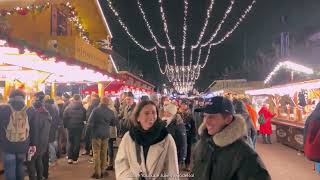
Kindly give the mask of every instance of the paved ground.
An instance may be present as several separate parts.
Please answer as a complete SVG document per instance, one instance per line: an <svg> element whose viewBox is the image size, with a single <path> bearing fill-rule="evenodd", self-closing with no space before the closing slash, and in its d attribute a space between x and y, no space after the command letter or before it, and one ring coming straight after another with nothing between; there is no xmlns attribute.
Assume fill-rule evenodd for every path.
<svg viewBox="0 0 320 180"><path fill-rule="evenodd" d="M320 174L317 174L313 169L313 163L305 159L303 155L292 149L283 145L275 143L276 144L268 145L261 144L259 139L257 146L257 150L260 155L265 163L271 175L273 180L320 180ZM88 180L91 174L93 169L92 164L88 164L88 157L83 155L80 159L80 163L76 165L68 165L65 159L60 159L59 164L51 169L50 180ZM111 170L109 176L103 179L114 180L115 178L114 174ZM4 179L0 177L0 180Z"/></svg>

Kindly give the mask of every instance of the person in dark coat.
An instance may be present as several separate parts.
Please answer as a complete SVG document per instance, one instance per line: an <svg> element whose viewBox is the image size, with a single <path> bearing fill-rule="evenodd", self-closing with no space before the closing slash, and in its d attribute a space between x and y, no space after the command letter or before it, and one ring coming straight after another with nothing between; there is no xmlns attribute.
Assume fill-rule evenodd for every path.
<svg viewBox="0 0 320 180"><path fill-rule="evenodd" d="M49 149L50 163L53 164L56 162L57 158L57 150L58 146L57 139L57 133L59 125L60 118L59 115L59 111L58 107L54 102L54 101L50 96L46 95L44 99L45 107L51 116L52 118L52 122L50 130L49 139Z"/></svg>
<svg viewBox="0 0 320 180"><path fill-rule="evenodd" d="M198 130L198 129L202 123L203 117L202 118L203 114L202 112L195 112L194 110L196 109L203 108L205 104L204 103L204 99L202 98L198 98L197 104L194 106L192 111L193 113L193 118L195 122L196 130ZM197 133L197 139L200 139L200 137Z"/></svg>
<svg viewBox="0 0 320 180"><path fill-rule="evenodd" d="M35 110L31 107L27 109L25 102L25 97L26 97L25 93L20 90L15 90L10 93L8 104L4 104L0 105L0 144L3 155L4 175L5 179L10 180L24 180L24 167L23 163L25 159L26 155L28 151L36 152L36 140L39 135L39 130L35 123ZM10 117L12 114L11 106L14 111L20 111L26 108L26 112L28 117L29 128L29 132L28 136L25 141L17 142L11 142L7 139L6 134L6 129L10 121Z"/></svg>
<svg viewBox="0 0 320 180"><path fill-rule="evenodd" d="M67 131L65 126L64 128L63 119L63 115L64 111L69 104L70 104L70 100L71 96L67 93L63 93L62 98L58 98L57 103L59 108L60 124L59 122L60 126L58 132L58 140L59 138L58 147L59 147L58 151L58 155L60 156L67 153Z"/></svg>
<svg viewBox="0 0 320 180"><path fill-rule="evenodd" d="M204 108L196 110L199 112L204 112L204 118L203 123L198 130L201 137L195 148L194 155L194 163L192 171L194 175L193 180L210 180L214 179L233 180L271 180L270 176L264 164L259 156L248 143L244 137L247 136L246 123L242 116L235 114L234 108L232 102L228 99L222 96L218 96L211 99L211 102Z"/></svg>
<svg viewBox="0 0 320 180"><path fill-rule="evenodd" d="M241 100L235 99L233 102L233 103L235 110L236 114L240 114L245 120L247 127L247 134L249 139L249 143L251 143L253 148L255 148L255 142L257 134L256 130L253 124L250 116L248 111L247 110L245 105Z"/></svg>
<svg viewBox="0 0 320 180"><path fill-rule="evenodd" d="M37 151L27 163L28 174L30 180L41 180L46 176L45 178L48 178L49 164L49 153L48 155L49 141L50 131L52 123L52 117L48 110L47 110L45 106L44 101L45 94L42 92L37 92L34 96L33 109L34 107L35 113L35 122L37 129L38 127L39 134L36 140L36 143Z"/></svg>
<svg viewBox="0 0 320 180"><path fill-rule="evenodd" d="M128 131L129 131L132 126L131 121L130 119L136 105L136 103L134 101L134 96L132 92L128 92L127 94L126 101L126 108L125 106L123 113L119 116L122 117L122 118L119 123L119 133L121 137Z"/></svg>
<svg viewBox="0 0 320 180"><path fill-rule="evenodd" d="M93 110L89 118L88 124L88 128L90 128L92 133L92 147L93 151L94 167L94 172L92 176L92 178L94 178L98 179L102 177L102 171L106 168L107 148L108 138L110 138L110 126L115 126L116 124L116 118L113 110L111 110L108 106L109 101L108 97L103 97L99 106Z"/></svg>
<svg viewBox="0 0 320 180"><path fill-rule="evenodd" d="M196 141L196 131L194 119L193 120L192 115L189 109L189 104L187 100L182 100L182 102L179 109L179 114L182 118L184 122L186 130L187 138L187 154L185 162L185 171L190 171L191 159L192 144Z"/></svg>
<svg viewBox="0 0 320 180"><path fill-rule="evenodd" d="M86 120L88 121L91 114L93 110L94 109L98 106L100 102L100 98L99 98L98 94L92 94L90 100L91 98L91 101L86 113ZM89 155L91 150L92 150L92 145L91 140L92 142L91 132L90 128L86 128L85 135L85 152L82 153L82 155Z"/></svg>
<svg viewBox="0 0 320 180"><path fill-rule="evenodd" d="M86 111L82 104L81 98L79 94L75 94L71 103L68 105L63 114L63 117L64 127L66 127L68 131L68 141L69 145L68 150L68 162L69 164L78 163L78 160L80 148L80 144L82 131L84 127L84 123L86 120Z"/></svg>
<svg viewBox="0 0 320 180"><path fill-rule="evenodd" d="M183 120L179 114L177 114L177 106L171 103L165 106L164 107L164 117L161 119L166 122L166 126L168 131L172 136L175 141L177 149L177 153L179 165L180 168L183 168L187 153L187 138L185 126Z"/></svg>

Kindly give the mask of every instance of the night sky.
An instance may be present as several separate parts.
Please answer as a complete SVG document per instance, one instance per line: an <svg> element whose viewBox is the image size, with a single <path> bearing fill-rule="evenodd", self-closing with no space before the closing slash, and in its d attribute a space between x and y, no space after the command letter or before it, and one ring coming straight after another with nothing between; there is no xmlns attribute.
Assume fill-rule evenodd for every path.
<svg viewBox="0 0 320 180"><path fill-rule="evenodd" d="M245 78L249 80L263 80L279 60L274 54L276 48L279 43L280 32L286 31L290 32L292 44L304 44L305 39L313 33L320 31L319 10L320 4L320 0L257 0L256 4L245 20L241 24L231 37L222 44L212 49L207 66L202 70L201 75L196 84L196 88L203 91L213 81L218 79ZM128 37L109 9L106 0L100 0L102 5L113 35L113 44L114 50L124 57L129 60L128 64L137 66L142 72L144 76L143 78L157 85L160 85L167 82L166 78L160 74L154 53L144 51L134 44L132 40ZM135 0L113 0L113 5L120 15L134 37L146 47L151 47L155 45L141 16ZM164 0L164 7L168 24L169 35L172 40L174 45L181 46L182 42L183 18L183 0ZM211 0L189 0L188 24L187 39L187 45L194 44L198 37L204 22L206 10ZM158 0L141 0L143 7L152 29L162 45L163 44L168 45L163 28L159 8ZM204 36L203 41L208 39L209 35L214 31L217 24L221 19L225 10L229 4L229 0L216 0L208 26L207 30ZM223 34L231 28L245 9L253 0L236 0L233 10L216 39L220 39ZM300 58L297 62L310 64L307 59ZM181 56L178 52L177 57L177 61L181 63ZM161 65L165 63L162 55L160 55ZM186 53L186 57L189 57L189 49ZM173 62L171 57L168 62Z"/></svg>

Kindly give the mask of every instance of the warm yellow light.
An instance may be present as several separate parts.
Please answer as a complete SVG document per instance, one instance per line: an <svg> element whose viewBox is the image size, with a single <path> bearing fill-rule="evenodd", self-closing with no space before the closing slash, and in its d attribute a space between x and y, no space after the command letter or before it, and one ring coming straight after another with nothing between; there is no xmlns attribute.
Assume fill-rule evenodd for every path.
<svg viewBox="0 0 320 180"><path fill-rule="evenodd" d="M0 47L0 64L7 64L17 66L40 71L52 74L49 79L49 82L61 81L65 82L72 81L87 81L91 82L106 81L111 79L109 77L100 73L86 68L82 70L80 66L72 66L68 65L64 62L56 62L55 57L48 60L44 60L34 53L27 51L23 54L19 54L18 49L14 48L4 47ZM18 73L14 74L18 76Z"/></svg>

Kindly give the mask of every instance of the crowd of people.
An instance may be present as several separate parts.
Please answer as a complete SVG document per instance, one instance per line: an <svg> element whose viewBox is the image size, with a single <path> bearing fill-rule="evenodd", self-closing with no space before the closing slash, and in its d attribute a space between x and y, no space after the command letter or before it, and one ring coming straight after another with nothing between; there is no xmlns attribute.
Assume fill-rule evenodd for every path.
<svg viewBox="0 0 320 180"><path fill-rule="evenodd" d="M1 102L0 109L0 141L5 171L4 175L7 180L22 180L26 171L30 180L41 180L49 178L49 166L55 166L58 158L67 157L66 163L76 165L80 155L88 156L93 166L91 178L99 179L108 175L108 171L114 170L117 179L148 179L152 177L174 179L181 177L181 172L189 172L189 178L203 180L208 179L270 179L269 173L255 150L256 141L259 134L263 137L263 143L271 145L271 120L275 115L271 113L266 104L257 112L248 99L231 99L220 96L215 97L207 101L200 97L192 100L163 97L159 99L157 95L143 96L136 104L133 93L129 92L124 93L114 101L109 97L99 97L96 93L82 99L79 94L70 95L65 93L60 97L53 99L41 92L35 93L30 107L26 105L26 95L21 90L14 90L10 95L8 102ZM117 139L121 139L117 153L114 153L114 143ZM83 153L79 152L83 144Z"/></svg>

